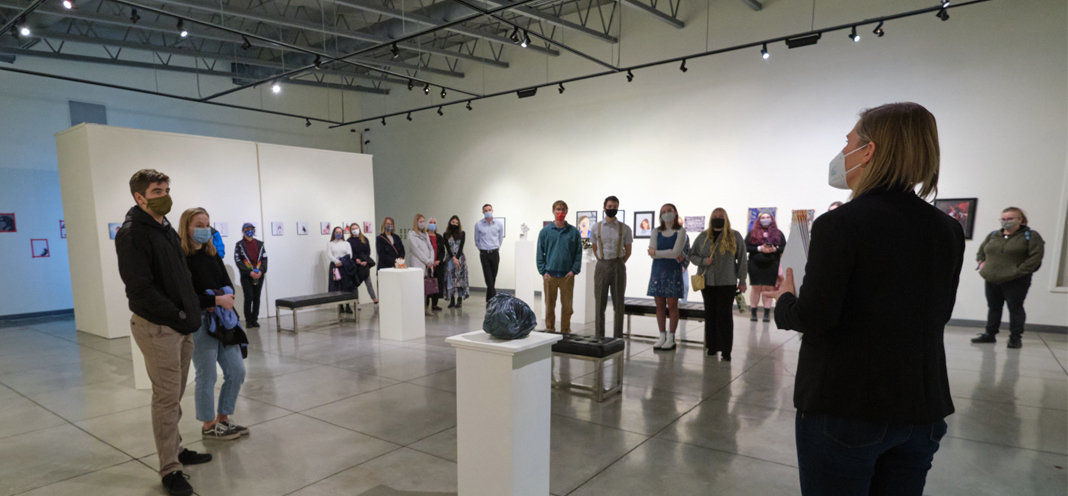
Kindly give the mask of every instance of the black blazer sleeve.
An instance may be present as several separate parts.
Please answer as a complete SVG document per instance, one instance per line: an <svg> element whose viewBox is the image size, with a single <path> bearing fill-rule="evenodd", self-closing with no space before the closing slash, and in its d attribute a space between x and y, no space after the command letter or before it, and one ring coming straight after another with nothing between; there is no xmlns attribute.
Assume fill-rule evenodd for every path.
<svg viewBox="0 0 1068 496"><path fill-rule="evenodd" d="M436 234L435 235L437 246L437 260L441 262L447 261L449 256L447 249L448 244L443 236Z"/></svg>
<svg viewBox="0 0 1068 496"><path fill-rule="evenodd" d="M801 298L787 292L777 302L775 311L776 325L781 329L799 331L814 336L838 326L851 275L855 269L857 243L845 242L841 240L857 239L857 235L843 216L821 216L816 219L812 227L808 258L803 281L797 288L803 288Z"/></svg>
<svg viewBox="0 0 1068 496"><path fill-rule="evenodd" d="M461 232L461 241L460 239L459 249L456 255L458 259L458 257L463 256L463 251L466 241L466 232L462 231Z"/></svg>
<svg viewBox="0 0 1068 496"><path fill-rule="evenodd" d="M155 281L153 267L153 253L151 243L146 238L136 236L130 230L135 227L123 227L116 237L116 249L120 276L124 283L127 297L131 308L151 309L152 313L167 321L178 321L180 310L161 290Z"/></svg>

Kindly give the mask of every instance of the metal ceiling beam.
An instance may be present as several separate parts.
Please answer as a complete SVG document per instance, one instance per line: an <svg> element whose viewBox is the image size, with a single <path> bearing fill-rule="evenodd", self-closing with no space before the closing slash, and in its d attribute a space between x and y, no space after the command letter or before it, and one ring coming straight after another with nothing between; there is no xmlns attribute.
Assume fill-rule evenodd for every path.
<svg viewBox="0 0 1068 496"><path fill-rule="evenodd" d="M435 26L441 24L427 17L413 13L378 5L370 5L347 0L334 0L333 3L355 9L429 26ZM510 39L461 26L455 26L446 29L463 35L483 39L505 45L515 45ZM540 46L529 46L528 49L553 56L558 56L559 52Z"/></svg>
<svg viewBox="0 0 1068 496"><path fill-rule="evenodd" d="M612 44L618 43L618 38L571 21L524 6L517 6L507 9L513 12L557 26L574 30ZM500 0L487 0L488 3L500 6L506 6L514 2L507 2Z"/></svg>
<svg viewBox="0 0 1068 496"><path fill-rule="evenodd" d="M266 24L283 26L337 37L378 44L391 42L390 39L356 31L339 31L284 18L275 18L244 11L232 10L220 12L217 6L209 6L181 0L155 0L159 3L210 12L216 14L247 19ZM410 51L428 53L463 59L502 68L509 68L507 63L461 52L409 43L397 43L398 47ZM208 26L217 26L213 23L201 22Z"/></svg>
<svg viewBox="0 0 1068 496"><path fill-rule="evenodd" d="M651 6L641 2L641 0L622 0L624 4L629 5L641 11L649 14L673 27L680 29L684 28L684 23L671 15L662 12Z"/></svg>
<svg viewBox="0 0 1068 496"><path fill-rule="evenodd" d="M758 11L762 10L763 6L760 1L756 0L740 0L745 4L753 10Z"/></svg>

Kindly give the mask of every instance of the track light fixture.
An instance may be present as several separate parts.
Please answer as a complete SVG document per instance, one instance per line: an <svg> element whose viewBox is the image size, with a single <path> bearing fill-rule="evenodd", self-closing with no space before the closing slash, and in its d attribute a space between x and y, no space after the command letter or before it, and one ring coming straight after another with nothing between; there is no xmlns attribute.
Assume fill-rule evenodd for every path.
<svg viewBox="0 0 1068 496"><path fill-rule="evenodd" d="M406 118L409 122L412 121L411 112L409 112L406 117Z"/></svg>
<svg viewBox="0 0 1068 496"><path fill-rule="evenodd" d="M951 4L950 0L941 0L941 9L936 13L936 17L937 17L943 21L948 21L949 15L947 9Z"/></svg>
<svg viewBox="0 0 1068 496"><path fill-rule="evenodd" d="M410 91L412 91L414 87L414 81L410 79L408 83L407 88Z"/></svg>
<svg viewBox="0 0 1068 496"><path fill-rule="evenodd" d="M136 8L132 8L134 9L131 9L130 21L135 24L141 19Z"/></svg>
<svg viewBox="0 0 1068 496"><path fill-rule="evenodd" d="M436 113L440 116L444 116L443 115L442 107L440 105Z"/></svg>
<svg viewBox="0 0 1068 496"><path fill-rule="evenodd" d="M391 47L390 51L392 55L392 59L396 59L399 57L400 53L398 45L394 42L391 46Z"/></svg>
<svg viewBox="0 0 1068 496"><path fill-rule="evenodd" d="M634 76L631 70L628 70L627 73L626 77L628 82L632 82L634 78Z"/></svg>
<svg viewBox="0 0 1068 496"><path fill-rule="evenodd" d="M16 22L12 32L13 37L17 40L20 35L23 37L27 37L31 35L31 30L26 24L24 19Z"/></svg>
<svg viewBox="0 0 1068 496"><path fill-rule="evenodd" d="M509 38L513 43L518 43L520 42L519 33L519 28L520 27L516 26L510 35Z"/></svg>
<svg viewBox="0 0 1068 496"><path fill-rule="evenodd" d="M386 126L386 121L385 117L382 117L381 122L382 125L385 126Z"/></svg>
<svg viewBox="0 0 1068 496"><path fill-rule="evenodd" d="M252 47L252 45L248 38L244 36L242 36L243 42L241 46L241 49L246 51Z"/></svg>
<svg viewBox="0 0 1068 496"><path fill-rule="evenodd" d="M770 55L767 49L767 45L765 42L762 47L761 53L764 60L768 60L770 57Z"/></svg>
<svg viewBox="0 0 1068 496"><path fill-rule="evenodd" d="M425 95L429 95L430 93L430 87L429 83L426 83L423 90Z"/></svg>
<svg viewBox="0 0 1068 496"><path fill-rule="evenodd" d="M309 118L306 118L306 122L305 126L308 127L312 126Z"/></svg>
<svg viewBox="0 0 1068 496"><path fill-rule="evenodd" d="M73 9L74 5L74 0L63 0L62 3L63 7L69 10Z"/></svg>
<svg viewBox="0 0 1068 496"><path fill-rule="evenodd" d="M565 89L562 83L560 83L559 86L558 90L560 94L563 94L565 91Z"/></svg>
<svg viewBox="0 0 1068 496"><path fill-rule="evenodd" d="M466 109L470 111L473 110L471 103L471 101L468 101L466 105Z"/></svg>
<svg viewBox="0 0 1068 496"><path fill-rule="evenodd" d="M365 145L367 145L371 143L371 141L370 140L366 140L362 143Z"/></svg>
<svg viewBox="0 0 1068 496"><path fill-rule="evenodd" d="M680 67L680 71L684 73L685 73L689 70L688 69L686 66L686 61L687 60L683 59Z"/></svg>
<svg viewBox="0 0 1068 496"><path fill-rule="evenodd" d="M856 26L852 26L851 32L849 36L852 41L855 42L859 42L861 38L859 34L857 33Z"/></svg>
<svg viewBox="0 0 1068 496"><path fill-rule="evenodd" d="M314 61L314 67L317 69L321 69L322 64L322 60L320 55L317 54Z"/></svg>
<svg viewBox="0 0 1068 496"><path fill-rule="evenodd" d="M878 37L882 37L885 35L885 31L883 30L883 26L884 22L880 21L877 26L873 31L873 35L874 34Z"/></svg>
<svg viewBox="0 0 1068 496"><path fill-rule="evenodd" d="M440 93L441 98L446 98L446 90L443 86Z"/></svg>
<svg viewBox="0 0 1068 496"><path fill-rule="evenodd" d="M274 82L271 87L272 92L275 94L280 94L282 90L281 86L278 82Z"/></svg>
<svg viewBox="0 0 1068 496"><path fill-rule="evenodd" d="M188 36L188 31L184 29L184 20L182 19L178 19L176 27L179 34L182 38L184 38Z"/></svg>
<svg viewBox="0 0 1068 496"><path fill-rule="evenodd" d="M529 46L531 42L528 32L524 31L521 47L525 48Z"/></svg>

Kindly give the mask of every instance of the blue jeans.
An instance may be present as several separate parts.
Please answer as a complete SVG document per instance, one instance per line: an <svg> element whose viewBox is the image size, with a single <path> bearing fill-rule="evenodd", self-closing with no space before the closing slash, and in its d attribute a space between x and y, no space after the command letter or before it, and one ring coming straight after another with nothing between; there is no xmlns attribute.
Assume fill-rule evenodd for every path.
<svg viewBox="0 0 1068 496"><path fill-rule="evenodd" d="M946 434L947 425L944 419L925 425L874 423L847 418L797 411L795 426L801 489L803 496L922 496L927 474L942 437Z"/></svg>
<svg viewBox="0 0 1068 496"><path fill-rule="evenodd" d="M196 418L204 423L216 419L214 404L214 389L217 379L216 362L221 366L224 376L224 381L219 394L218 413L232 416L240 389L245 377L245 369L239 345L226 346L207 333L207 317L204 318L201 328L192 334L194 345L192 360L196 371L195 384L195 402Z"/></svg>

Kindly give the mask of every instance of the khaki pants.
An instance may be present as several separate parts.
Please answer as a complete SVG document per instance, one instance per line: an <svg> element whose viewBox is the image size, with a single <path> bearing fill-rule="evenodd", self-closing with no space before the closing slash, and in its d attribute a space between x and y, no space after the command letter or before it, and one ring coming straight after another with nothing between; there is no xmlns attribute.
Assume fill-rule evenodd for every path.
<svg viewBox="0 0 1068 496"><path fill-rule="evenodd" d="M609 290L611 290L612 303L614 312L614 338L623 338L624 308L624 296L626 285L626 268L622 258L608 260L600 260L596 263L595 272L596 325L595 330L596 337L604 337L606 324L605 315L608 299Z"/></svg>
<svg viewBox="0 0 1068 496"><path fill-rule="evenodd" d="M551 277L544 281L544 291L546 310L545 321L546 325L546 329L550 331L555 330L555 311L557 296L559 290L562 309L561 322L561 332L567 333L571 332L570 321L573 311L572 305L575 280L574 276L556 277Z"/></svg>
<svg viewBox="0 0 1068 496"><path fill-rule="evenodd" d="M146 367L152 386L151 416L156 447L160 460L160 476L183 469L177 455L182 451L179 424L182 413L180 403L187 381L194 344L191 336L181 334L168 327L154 324L134 314L131 320L131 334L144 356Z"/></svg>

